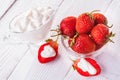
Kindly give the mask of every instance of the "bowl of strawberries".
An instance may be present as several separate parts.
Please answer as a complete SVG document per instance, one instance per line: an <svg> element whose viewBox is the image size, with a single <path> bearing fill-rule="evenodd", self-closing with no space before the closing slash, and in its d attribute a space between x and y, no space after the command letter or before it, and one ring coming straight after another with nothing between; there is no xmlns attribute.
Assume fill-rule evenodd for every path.
<svg viewBox="0 0 120 80"><path fill-rule="evenodd" d="M107 46L106 44L108 41L113 42L110 38L111 37L112 37L116 34L114 34L111 32L110 32L109 28L113 26L108 26L108 22L107 19L104 14L100 13L99 12L95 10L95 11L90 12L86 12L81 14L77 17L71 16L65 17L65 18L61 20L59 29L60 31L61 37L60 39L61 43L60 43L62 48L66 51L67 54L68 52L68 55L73 57L74 58L86 57L91 56L89 57L93 56L96 56L100 54L105 50Z"/></svg>

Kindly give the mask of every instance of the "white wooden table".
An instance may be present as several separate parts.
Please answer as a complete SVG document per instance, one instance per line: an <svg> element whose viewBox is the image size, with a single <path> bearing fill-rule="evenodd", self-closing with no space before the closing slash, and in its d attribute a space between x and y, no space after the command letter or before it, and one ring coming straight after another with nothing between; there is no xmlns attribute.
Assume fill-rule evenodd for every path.
<svg viewBox="0 0 120 80"><path fill-rule="evenodd" d="M64 53L66 52L61 49L59 49L59 57L54 61L44 65L39 63L36 56L37 52L37 50L31 51L27 45L25 44L7 44L9 43L4 44L2 41L3 36L7 34L9 31L9 24L12 19L17 15L31 8L37 7L41 5L48 5L57 6L62 0L17 0L15 4L9 10L0 21L0 80L120 80L120 32L120 14L119 16L120 10L120 1L118 0L64 0L56 14L54 19L53 26L52 28L56 28L56 27L60 22L62 18L72 15L77 17L80 13L84 12L88 12L94 10L99 10L107 16L110 26L111 24L115 25L111 28L112 31L116 33L116 35L113 39L115 43L114 44L110 43L104 53L97 57L96 59L100 64L102 68L102 72L100 75L93 77L89 77L87 78L80 75L75 71L74 72L72 68L71 70L71 64L70 60L66 57ZM0 17L8 7L14 0L0 0Z"/></svg>

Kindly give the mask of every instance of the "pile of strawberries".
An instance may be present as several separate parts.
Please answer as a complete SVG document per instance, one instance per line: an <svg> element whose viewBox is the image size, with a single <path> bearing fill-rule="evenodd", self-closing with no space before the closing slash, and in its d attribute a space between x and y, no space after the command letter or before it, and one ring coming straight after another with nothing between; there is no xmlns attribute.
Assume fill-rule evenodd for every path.
<svg viewBox="0 0 120 80"><path fill-rule="evenodd" d="M68 38L68 43L72 50L80 54L86 54L94 51L99 49L103 46L109 41L114 42L109 38L112 37L116 34L114 34L111 32L109 32L109 28L110 28L107 23L107 19L103 14L92 11L93 12L88 13L88 12L80 14L77 18L73 16L69 16L63 19L62 20L60 23L60 29L54 30L51 31L57 31L59 36L60 35L61 35ZM90 76L95 76L101 73L101 69L99 65L94 59L88 58L81 58L74 61L73 60L73 65L72 65L75 70L80 74L87 77ZM55 41L51 39L46 40L46 42L41 45L38 51L38 59L40 63L47 63L52 61L55 60L58 55L58 42L57 44L58 37ZM43 54L49 55L46 57L42 56L42 52L46 50L46 51L50 51L50 49L49 48L45 48L46 46L50 46L50 48L51 48L55 51L55 55L53 56L49 56L50 52L45 53ZM79 64L83 63L82 64L82 65ZM54 36L56 36L55 34ZM83 62L84 60L84 64Z"/></svg>
<svg viewBox="0 0 120 80"><path fill-rule="evenodd" d="M92 52L102 47L106 42L111 41L113 40L110 40L110 37L115 35L111 33L109 31L109 26L107 24L107 19L102 13L98 13L93 11L89 13L88 12L80 14L77 18L73 16L69 16L63 19L62 20L60 24L60 30L62 35L69 37L68 43L72 50L74 50L76 52L82 54L80 53L84 54Z"/></svg>

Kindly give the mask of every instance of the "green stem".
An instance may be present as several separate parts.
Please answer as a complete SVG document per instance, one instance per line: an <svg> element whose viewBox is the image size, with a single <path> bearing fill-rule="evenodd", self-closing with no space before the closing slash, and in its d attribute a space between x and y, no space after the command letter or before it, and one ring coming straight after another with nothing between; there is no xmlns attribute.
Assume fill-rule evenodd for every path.
<svg viewBox="0 0 120 80"><path fill-rule="evenodd" d="M61 35L60 32L59 34L53 35L51 35L51 37L55 37Z"/></svg>
<svg viewBox="0 0 120 80"><path fill-rule="evenodd" d="M94 10L89 13L91 14L95 12L99 12L101 10Z"/></svg>

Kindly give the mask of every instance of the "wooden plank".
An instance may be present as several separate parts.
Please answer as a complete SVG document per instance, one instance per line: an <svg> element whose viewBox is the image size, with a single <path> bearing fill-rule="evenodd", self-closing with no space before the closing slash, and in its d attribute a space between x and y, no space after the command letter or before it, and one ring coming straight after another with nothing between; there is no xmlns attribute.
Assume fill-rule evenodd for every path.
<svg viewBox="0 0 120 80"><path fill-rule="evenodd" d="M1 48L0 49L0 53L1 51L0 56L0 80L7 80L7 79L11 74L14 70L15 68L22 58L26 53L26 50L29 48L25 45L4 45L3 47L3 44Z"/></svg>
<svg viewBox="0 0 120 80"><path fill-rule="evenodd" d="M57 80L63 80L63 79L66 74L66 73L68 70L71 64L67 62L67 60L61 56L59 54L59 56L56 60L49 63L43 64L39 63L37 57L38 56L34 56L31 54L34 54L29 51L24 57L16 68L15 70L9 78L8 80L51 80L49 79L55 80L57 77ZM37 51L34 52L37 53Z"/></svg>
<svg viewBox="0 0 120 80"><path fill-rule="evenodd" d="M109 76L104 77L102 73L101 75L94 77L90 78L86 78L79 75L78 74L76 71L72 71L71 69L70 73L69 70L70 66L71 68L71 62L70 64L68 60L65 59L67 58L62 55L59 58L59 59L51 64L42 65L37 61L37 57L35 60L34 58L31 54L29 51L24 57L16 68L14 72L10 75L9 80L46 80L55 80L53 79L62 80L81 80L79 79L86 80L107 80L110 75L112 77L108 79L115 79L115 76L110 74L108 74ZM115 24L116 28L112 28L113 31L117 32L117 35L115 39L115 42L118 42L113 45L115 46L110 47L112 53L116 53L117 54L118 49L119 51L119 46L118 44L120 41L118 40L120 35L119 30L120 30L119 27L120 20L119 19L119 11L120 7L119 3L120 1L118 0L85 0L64 0L63 4L62 4L57 13L54 19L53 25L55 25L53 28L56 28L56 25L58 25L63 18L67 16L72 15L77 17L80 13L85 12L86 12L98 9L102 11L102 13L103 13L109 18L110 22ZM7 28L1 28L1 32L3 30L4 32L7 31L3 29L6 29L9 27L9 24L8 24L14 16L20 14L20 13L25 11L29 9L29 8L33 8L42 5L54 5L56 6L59 0L31 0L33 1L27 0L21 0L13 7L9 13L2 21L3 23L0 24L1 26L5 26ZM110 58L106 55L108 58L108 60L106 60L105 64L110 61L112 57L110 55ZM102 57L106 58L105 57L103 54L102 56L98 58L98 62L101 62L99 61L103 58ZM59 73L59 69L62 68L62 69ZM68 71L69 73L66 76L66 74ZM115 62L116 68L117 66ZM117 79L120 77L116 77ZM62 53L63 52L59 53L62 54ZM106 66L103 64L102 64L102 65ZM109 67L108 64L107 67ZM37 53L36 51L35 53ZM22 7L19 7L20 6ZM11 19L8 19L9 18ZM64 68L66 69L63 69ZM118 76L118 73L117 74Z"/></svg>
<svg viewBox="0 0 120 80"><path fill-rule="evenodd" d="M0 12L0 20L4 17L11 7L15 4L16 0L5 0L3 1L4 0L0 1L0 9L1 7Z"/></svg>

